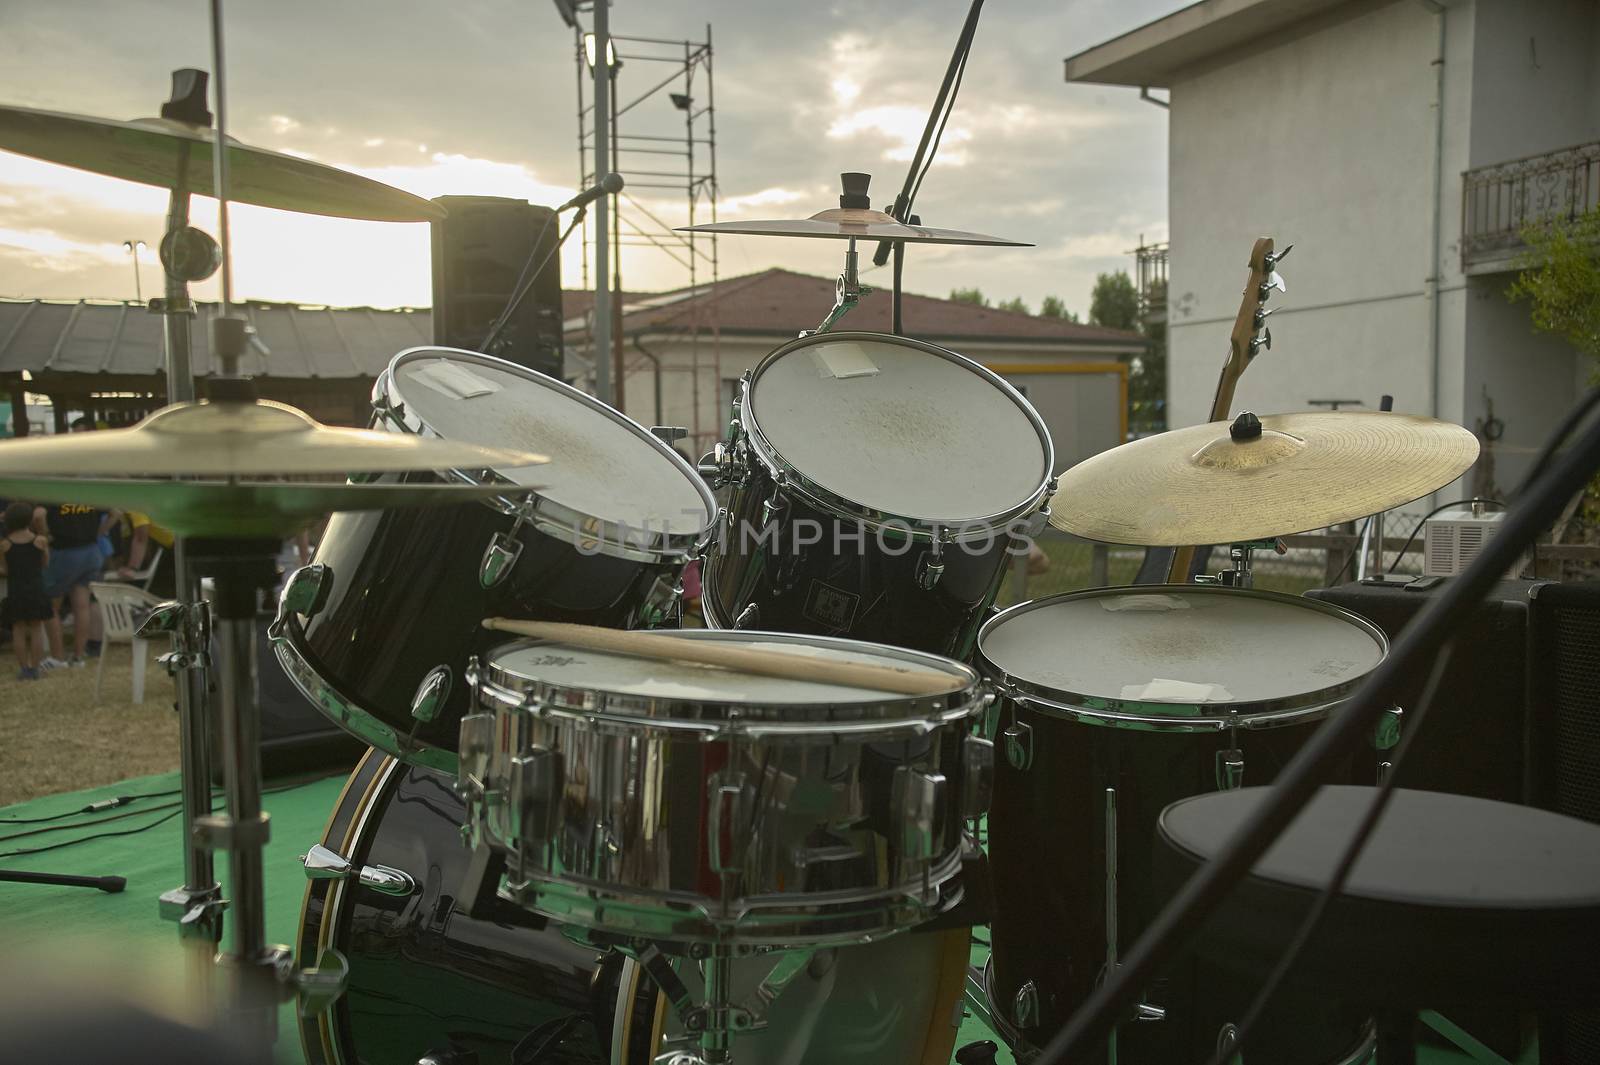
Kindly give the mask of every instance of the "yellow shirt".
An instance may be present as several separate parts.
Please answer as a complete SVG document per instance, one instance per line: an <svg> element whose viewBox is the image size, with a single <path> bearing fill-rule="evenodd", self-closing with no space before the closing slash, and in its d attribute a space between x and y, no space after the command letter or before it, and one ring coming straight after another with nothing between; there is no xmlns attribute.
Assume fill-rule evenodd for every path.
<svg viewBox="0 0 1600 1065"><path fill-rule="evenodd" d="M174 534L169 530L156 524L144 513L129 511L127 515L131 528L135 533L139 528L148 526L148 535L150 540L156 544L166 549L171 549L174 541Z"/></svg>

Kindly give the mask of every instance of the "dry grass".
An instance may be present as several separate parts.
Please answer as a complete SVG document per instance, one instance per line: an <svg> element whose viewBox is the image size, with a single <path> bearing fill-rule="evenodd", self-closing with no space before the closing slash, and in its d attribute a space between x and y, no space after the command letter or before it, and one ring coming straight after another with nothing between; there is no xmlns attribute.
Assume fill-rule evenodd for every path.
<svg viewBox="0 0 1600 1065"><path fill-rule="evenodd" d="M101 706L92 705L96 662L79 669L59 669L34 682L21 682L8 644L0 658L0 806L42 796L113 783L129 777L176 770L179 762L178 726L173 708L172 682L152 654L147 669L143 704L131 703L131 654L128 644L108 645Z"/></svg>

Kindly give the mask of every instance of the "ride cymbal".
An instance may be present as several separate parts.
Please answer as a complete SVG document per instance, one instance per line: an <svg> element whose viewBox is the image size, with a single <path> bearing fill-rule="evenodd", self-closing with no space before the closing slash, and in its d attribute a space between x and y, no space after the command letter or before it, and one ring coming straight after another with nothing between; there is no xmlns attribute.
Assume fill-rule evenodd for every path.
<svg viewBox="0 0 1600 1065"><path fill-rule="evenodd" d="M677 231L834 239L853 238L935 244L1031 247L1030 243L976 233L903 224L885 212L864 208L832 208L803 219L737 221L710 223L681 228Z"/></svg>
<svg viewBox="0 0 1600 1065"><path fill-rule="evenodd" d="M283 475L519 468L548 462L541 454L415 435L324 426L292 406L271 401L237 402L196 401L170 405L155 412L132 428L25 438L0 442L0 474L31 476L205 476L238 478Z"/></svg>
<svg viewBox="0 0 1600 1065"><path fill-rule="evenodd" d="M1403 505L1451 483L1471 466L1479 452L1478 438L1461 426L1421 416L1394 413L1339 411L1261 416L1257 433L1250 432L1252 416L1182 428L1125 444L1085 460L1060 475L1050 524L1063 531L1096 541L1145 546L1236 543L1322 528Z"/></svg>
<svg viewBox="0 0 1600 1065"><path fill-rule="evenodd" d="M288 536L318 517L336 511L445 506L530 490L528 486L453 484L326 484L295 482L217 482L139 479L39 478L0 476L0 495L36 503L63 502L148 513L155 522L184 537L247 538Z"/></svg>
<svg viewBox="0 0 1600 1065"><path fill-rule="evenodd" d="M191 193L214 196L212 155L215 132L209 127L166 118L143 118L126 121L0 105L0 149L117 178L172 189L180 180ZM229 140L227 193L229 201L304 213L375 221L422 222L443 218L446 212L434 203L372 179L308 160Z"/></svg>

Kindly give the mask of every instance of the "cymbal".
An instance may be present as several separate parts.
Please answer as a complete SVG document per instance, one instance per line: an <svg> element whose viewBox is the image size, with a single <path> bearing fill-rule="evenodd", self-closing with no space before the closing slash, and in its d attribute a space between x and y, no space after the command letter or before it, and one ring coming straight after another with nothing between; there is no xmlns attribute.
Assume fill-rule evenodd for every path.
<svg viewBox="0 0 1600 1065"><path fill-rule="evenodd" d="M215 132L209 127L163 118L144 118L125 121L0 105L0 149L113 177L172 189L182 169L187 189L200 195L214 196L212 155ZM382 221L415 222L443 218L446 212L434 203L369 178L297 157L246 145L229 138L228 200L302 213Z"/></svg>
<svg viewBox="0 0 1600 1065"><path fill-rule="evenodd" d="M198 401L170 405L155 412L132 428L31 437L0 442L0 474L31 476L132 476L255 477L276 475L513 468L544 464L548 458L533 453L408 434L324 426L292 406L271 401L233 402Z"/></svg>
<svg viewBox="0 0 1600 1065"><path fill-rule="evenodd" d="M1032 247L1029 243L976 233L902 224L885 212L862 208L832 208L802 219L739 221L710 223L681 228L677 231L836 239L853 238L939 244Z"/></svg>
<svg viewBox="0 0 1600 1065"><path fill-rule="evenodd" d="M334 511L446 506L507 494L507 485L443 484L328 484L293 482L217 482L137 479L41 478L0 476L0 495L35 502L66 502L141 512L179 536L231 538L280 537L290 535L315 518ZM519 484L517 492L530 490Z"/></svg>
<svg viewBox="0 0 1600 1065"><path fill-rule="evenodd" d="M1220 421L1175 430L1122 445L1083 461L1060 475L1051 522L1056 528L1092 540L1129 545L1162 546L1235 543L1318 529L1403 505L1451 483L1471 466L1480 452L1477 437L1459 425L1415 415L1338 410L1261 416L1261 435L1236 441L1230 436L1230 423Z"/></svg>

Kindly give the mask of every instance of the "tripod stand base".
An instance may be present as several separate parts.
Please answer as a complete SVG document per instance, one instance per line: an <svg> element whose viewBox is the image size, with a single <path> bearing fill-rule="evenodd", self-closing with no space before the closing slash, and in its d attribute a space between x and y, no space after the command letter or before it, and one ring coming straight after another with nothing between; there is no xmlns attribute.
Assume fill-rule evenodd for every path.
<svg viewBox="0 0 1600 1065"><path fill-rule="evenodd" d="M36 883L49 885L94 888L107 893L121 893L126 885L126 879L119 876L85 876L10 870L0 870L0 882Z"/></svg>

